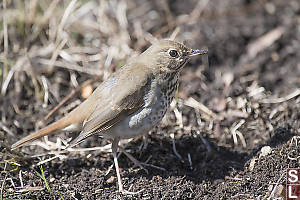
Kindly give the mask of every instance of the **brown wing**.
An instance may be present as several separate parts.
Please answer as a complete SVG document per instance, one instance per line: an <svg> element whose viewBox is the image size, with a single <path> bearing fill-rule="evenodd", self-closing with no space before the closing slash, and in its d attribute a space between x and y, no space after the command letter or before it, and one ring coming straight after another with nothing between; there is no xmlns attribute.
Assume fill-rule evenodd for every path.
<svg viewBox="0 0 300 200"><path fill-rule="evenodd" d="M106 130L110 128L127 117L129 115L135 112L139 109L144 105L144 97L146 92L150 90L151 84L150 80L152 77L151 72L144 65L136 65L133 67L127 66L121 69L106 81L103 84L104 87L99 87L98 91L95 91L96 93L98 103L95 109L85 122L83 129L79 136L75 140L71 142L70 147L74 146L93 134Z"/></svg>

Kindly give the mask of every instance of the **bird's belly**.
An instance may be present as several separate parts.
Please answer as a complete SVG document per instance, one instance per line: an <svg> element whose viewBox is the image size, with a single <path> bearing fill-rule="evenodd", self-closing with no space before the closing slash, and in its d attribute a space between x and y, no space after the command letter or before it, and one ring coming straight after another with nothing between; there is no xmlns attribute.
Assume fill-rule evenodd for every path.
<svg viewBox="0 0 300 200"><path fill-rule="evenodd" d="M114 126L109 130L109 133L104 135L108 136L110 138L120 137L122 139L127 139L135 137L141 135L146 134L155 126L161 121L165 114L168 108L168 102L167 98L163 98L158 100L152 104L145 107L143 107Z"/></svg>

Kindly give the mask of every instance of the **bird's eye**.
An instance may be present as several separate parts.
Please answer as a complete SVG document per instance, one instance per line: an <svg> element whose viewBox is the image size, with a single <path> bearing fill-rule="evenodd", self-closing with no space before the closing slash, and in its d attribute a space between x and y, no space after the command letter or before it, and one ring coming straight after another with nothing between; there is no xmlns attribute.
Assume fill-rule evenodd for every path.
<svg viewBox="0 0 300 200"><path fill-rule="evenodd" d="M178 52L175 50L170 50L169 53L170 56L175 58L178 57Z"/></svg>

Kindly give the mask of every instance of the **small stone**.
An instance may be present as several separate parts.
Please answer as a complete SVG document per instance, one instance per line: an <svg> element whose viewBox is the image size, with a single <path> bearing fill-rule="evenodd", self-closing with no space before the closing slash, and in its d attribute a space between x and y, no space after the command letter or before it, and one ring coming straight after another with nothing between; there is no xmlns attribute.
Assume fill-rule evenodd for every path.
<svg viewBox="0 0 300 200"><path fill-rule="evenodd" d="M272 149L270 146L264 146L263 148L262 146L261 152L259 156L259 158L263 157L271 153Z"/></svg>
<svg viewBox="0 0 300 200"><path fill-rule="evenodd" d="M253 160L252 158L250 162L249 169L250 171L254 171L253 170L257 159L253 158Z"/></svg>
<svg viewBox="0 0 300 200"><path fill-rule="evenodd" d="M86 99L87 98L92 94L93 90L92 85L90 84L86 86L81 89L81 96Z"/></svg>
<svg viewBox="0 0 300 200"><path fill-rule="evenodd" d="M107 179L106 183L109 184L115 183L116 181L116 177L112 176L108 179Z"/></svg>
<svg viewBox="0 0 300 200"><path fill-rule="evenodd" d="M10 193L13 193L14 191L14 189L13 188L9 188L6 190Z"/></svg>
<svg viewBox="0 0 300 200"><path fill-rule="evenodd" d="M224 73L222 77L223 81L226 86L230 86L232 82L234 79L234 74L231 72L228 72Z"/></svg>

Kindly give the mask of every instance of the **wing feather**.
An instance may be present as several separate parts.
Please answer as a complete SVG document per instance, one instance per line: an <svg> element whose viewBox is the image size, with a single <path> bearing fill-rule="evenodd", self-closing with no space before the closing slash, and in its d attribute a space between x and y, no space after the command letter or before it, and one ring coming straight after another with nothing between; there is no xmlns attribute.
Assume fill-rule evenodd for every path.
<svg viewBox="0 0 300 200"><path fill-rule="evenodd" d="M74 146L93 134L101 132L106 130L110 128L130 115L135 112L139 109L144 105L144 98L145 94L149 91L151 87L151 83L150 79L154 77L146 66L140 65L135 64L135 67L127 67L125 66L116 73L106 81L102 84L105 86L100 87L99 91L95 91L98 98L98 102L95 109L85 122L82 131L78 137L71 142L70 146Z"/></svg>

